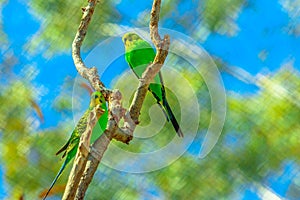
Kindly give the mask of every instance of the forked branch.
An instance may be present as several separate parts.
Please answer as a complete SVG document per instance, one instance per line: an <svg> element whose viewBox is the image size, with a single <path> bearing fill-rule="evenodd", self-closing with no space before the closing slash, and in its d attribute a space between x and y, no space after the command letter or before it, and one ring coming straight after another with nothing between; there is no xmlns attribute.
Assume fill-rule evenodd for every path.
<svg viewBox="0 0 300 200"><path fill-rule="evenodd" d="M87 79L94 89L103 93L109 105L109 119L107 127L103 135L96 140L90 149L88 155L85 154L84 148L81 148L78 152L73 167L72 172L69 177L68 183L63 198L64 199L83 199L86 191L101 160L110 142L113 138L128 144L133 137L133 133L137 124L139 123L138 119L150 83L161 68L168 54L170 40L167 34L162 40L158 32L158 26L161 0L154 0L151 12L150 26L150 33L152 41L156 48L156 55L153 63L148 66L141 78L136 92L134 98L128 111L122 107L122 94L117 90L112 91L105 88L104 84L100 81L97 69L96 67L89 68L85 66L80 54L80 48L87 32L88 27L98 0L88 0L88 4L83 10L83 15L79 27L72 45L72 54L75 66L78 72L83 78ZM124 126L120 128L118 125L120 118L124 118ZM95 124L93 123L88 123L87 130L92 130ZM89 144L89 140L87 141L82 141L82 144ZM79 178L81 179L78 185L78 178ZM82 138L89 138L83 135ZM83 172L82 167L86 167ZM78 166L80 166L80 170L78 170Z"/></svg>

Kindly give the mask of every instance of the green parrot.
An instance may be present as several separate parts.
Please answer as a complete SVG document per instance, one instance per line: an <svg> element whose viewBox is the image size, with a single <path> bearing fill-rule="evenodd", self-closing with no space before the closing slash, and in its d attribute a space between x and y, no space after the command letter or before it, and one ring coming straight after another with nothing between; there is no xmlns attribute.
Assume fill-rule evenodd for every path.
<svg viewBox="0 0 300 200"><path fill-rule="evenodd" d="M98 105L104 110L104 112L100 117L98 121L99 126L96 124L91 137L91 143L95 141L104 131L106 127L108 120L108 112L106 104L106 102L103 96L100 92L97 91L92 93L89 108L83 115L80 119L72 133L71 136L67 142L56 154L57 155L63 152L62 158L66 157L65 160L47 192L43 199L46 199L47 196L62 173L66 166L75 156L76 155L80 139L81 136L86 129L87 123L87 118L94 107Z"/></svg>
<svg viewBox="0 0 300 200"><path fill-rule="evenodd" d="M122 38L122 40L125 46L125 58L130 67L137 77L141 78L142 74L150 63L152 63L156 55L153 49L149 43L144 40L138 35L130 32L125 34ZM179 137L183 137L183 134L179 125L170 107L166 98L166 94L161 73L160 71L154 78L154 83L150 83L148 90L152 93L158 104L162 109L168 121L170 120L173 126Z"/></svg>

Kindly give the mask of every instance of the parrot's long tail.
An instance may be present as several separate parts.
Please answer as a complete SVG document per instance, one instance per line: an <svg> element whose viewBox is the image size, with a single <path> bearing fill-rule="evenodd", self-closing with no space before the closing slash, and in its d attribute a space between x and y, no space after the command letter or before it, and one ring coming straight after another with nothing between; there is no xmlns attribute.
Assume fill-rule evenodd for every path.
<svg viewBox="0 0 300 200"><path fill-rule="evenodd" d="M67 157L65 160L65 161L61 167L58 173L52 183L50 187L45 195L43 199L44 200L46 199L49 193L58 179L61 175L66 166L69 161Z"/></svg>
<svg viewBox="0 0 300 200"><path fill-rule="evenodd" d="M167 98L163 98L163 106L165 109L167 113L168 117L170 120L174 128L177 133L178 136L180 137L184 137L184 136L178 123L168 103L166 99Z"/></svg>

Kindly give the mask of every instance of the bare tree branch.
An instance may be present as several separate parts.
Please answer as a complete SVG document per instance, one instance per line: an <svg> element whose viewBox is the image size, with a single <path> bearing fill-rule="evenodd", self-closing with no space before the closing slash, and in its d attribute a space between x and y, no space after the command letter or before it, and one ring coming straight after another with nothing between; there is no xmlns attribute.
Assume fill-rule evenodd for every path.
<svg viewBox="0 0 300 200"><path fill-rule="evenodd" d="M97 0L89 0L87 5L83 10L83 14L79 27L72 44L72 55L75 66L78 72L83 78L87 79L93 88L98 91L101 91L106 98L107 99L110 93L110 91L105 88L103 83L100 81L97 69L96 67L88 68L84 63L81 57L80 48L81 50L82 43L85 38L87 32L88 26L91 20L95 7L97 3Z"/></svg>
<svg viewBox="0 0 300 200"><path fill-rule="evenodd" d="M89 146L91 135L93 131L93 128L98 121L99 117L104 113L104 110L98 105L89 113L87 121L87 127L85 131L82 135L80 139L79 145L79 149L77 152L73 166L68 180L68 184L67 185L62 199L74 199L76 189L75 191L73 188L77 188L80 180L81 175L82 175L86 165L86 159L84 159L88 156L89 150Z"/></svg>
<svg viewBox="0 0 300 200"><path fill-rule="evenodd" d="M162 0L154 0L151 13L150 25L150 33L152 41L156 48L156 56L152 64L149 65L143 74L141 78L136 92L128 112L122 106L122 94L117 90L112 91L105 88L104 84L99 80L99 76L96 67L87 68L83 62L80 53L81 46L86 34L88 26L94 11L97 1L98 0L88 0L88 6L83 9L83 15L76 35L72 45L72 54L75 66L78 72L83 78L87 79L94 89L103 93L109 105L109 119L107 127L104 133L95 141L90 150L88 150L89 136L85 136L81 138L82 142L80 147L77 153L75 160L63 198L64 199L74 199L75 191L76 191L75 199L83 199L86 191L101 160L110 142L113 138L117 140L128 144L132 140L134 130L139 122L138 120L140 113L150 82L154 79L155 75L159 72L167 56L170 43L169 35L164 36L163 41L158 33L158 25L161 1ZM90 134L96 122L88 123L87 127L86 134ZM118 123L122 117L124 120L124 127L119 128ZM85 154L89 151L88 155Z"/></svg>
<svg viewBox="0 0 300 200"><path fill-rule="evenodd" d="M89 82L94 89L102 92L107 100L111 92L105 88L103 83L100 81L97 69L96 67L88 68L84 63L81 58L80 49L87 32L87 29L94 11L97 1L98 0L89 0L87 6L83 10L83 15L77 32L72 44L72 55L76 69L81 76L89 81ZM79 150L76 155L74 162L73 167L70 174L66 188L62 199L74 199L76 192L79 183L86 165L89 150L90 138L93 129L98 119L95 121L94 115L90 114L89 119L92 123L88 123L87 127L85 132L81 138L79 146Z"/></svg>
<svg viewBox="0 0 300 200"><path fill-rule="evenodd" d="M91 149L91 153L88 156L88 160L86 164L84 173L83 174L78 188L76 192L76 196L75 199L84 199L85 194L91 181L102 158L110 143L112 138L108 136L108 131L106 131L102 134L98 140L96 140Z"/></svg>
<svg viewBox="0 0 300 200"><path fill-rule="evenodd" d="M112 138L114 138L120 141L124 142L128 144L132 138L132 134L127 134L122 131L119 127L114 118L117 113L121 114L124 113L124 109L121 104L121 94L118 90L114 90L110 95L109 104L109 116L107 128L103 134L94 142L89 153L87 163L85 167L84 173L82 177L77 190L75 199L83 199L86 191L90 183L105 152ZM135 128L135 123L134 126Z"/></svg>
<svg viewBox="0 0 300 200"><path fill-rule="evenodd" d="M150 24L149 22L150 33L151 39L154 45L158 48L158 45L161 40L161 38L158 32L159 12L160 13L161 0L154 0L153 3L151 13Z"/></svg>

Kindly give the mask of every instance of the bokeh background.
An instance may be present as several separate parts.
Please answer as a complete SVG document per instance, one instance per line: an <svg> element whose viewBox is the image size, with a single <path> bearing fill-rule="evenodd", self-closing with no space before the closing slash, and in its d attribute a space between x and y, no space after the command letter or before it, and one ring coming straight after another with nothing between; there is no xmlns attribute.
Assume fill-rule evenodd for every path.
<svg viewBox="0 0 300 200"><path fill-rule="evenodd" d="M300 108L300 74L300 39L300 0L222 0L163 0L162 5L160 26L186 34L198 42L214 60L222 76L226 90L227 110L226 121L220 139L211 153L203 159L198 158L199 149L211 117L211 106L210 95L205 83L199 75L185 66L183 61L170 54L170 62L177 64L181 73L190 83L196 92L201 110L197 137L187 151L177 160L164 169L142 174L132 174L118 171L104 165L100 165L87 194L86 199L268 199L300 199ZM62 146L69 136L75 123L73 112L82 113L88 102L88 93L83 87L73 96L73 86L77 75L71 56L71 45L81 17L81 7L85 6L86 1L60 0L43 1L39 0L0 0L0 135L1 139L0 150L1 154L0 177L0 199L38 199L42 192L47 189L62 163L54 154ZM128 28L148 26L152 1L124 0L100 1L95 11L83 48L83 58L101 41L119 35L118 31ZM153 140L136 139L128 146L114 142L122 148L135 152L147 152L164 145L174 136L172 128L167 124ZM60 199L68 176L69 167L58 182L49 199ZM118 73L110 72L101 78L107 86L114 87ZM146 108L156 103L148 97L141 118L141 125L149 123L150 119ZM124 58L120 57L115 66L127 67ZM129 79L120 85L121 89L133 84ZM178 102L170 94L170 101L176 109ZM72 108L73 101L77 102L79 107ZM206 65L204 61L199 59L199 63ZM127 158L119 157L120 161Z"/></svg>

